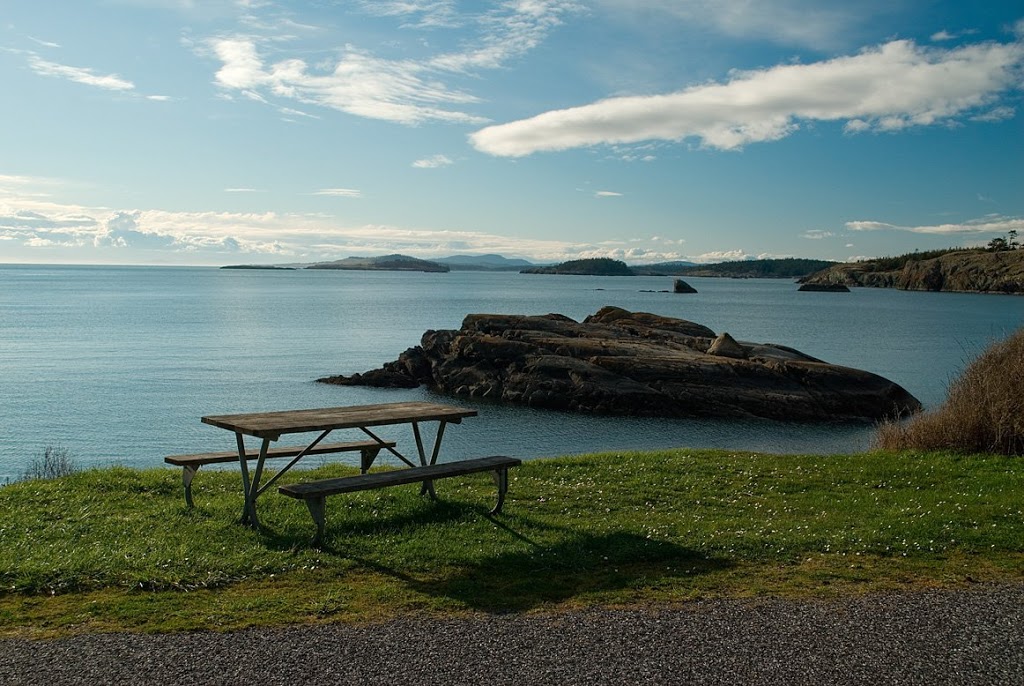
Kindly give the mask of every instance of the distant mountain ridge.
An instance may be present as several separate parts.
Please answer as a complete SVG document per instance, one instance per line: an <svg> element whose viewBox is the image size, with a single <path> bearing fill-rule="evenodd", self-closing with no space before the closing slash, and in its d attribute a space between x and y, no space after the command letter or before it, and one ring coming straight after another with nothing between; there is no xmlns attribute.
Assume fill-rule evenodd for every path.
<svg viewBox="0 0 1024 686"><path fill-rule="evenodd" d="M532 262L517 258L507 258L499 254L468 255L462 254L436 259L432 261L448 266L453 270L515 271L535 266Z"/></svg>

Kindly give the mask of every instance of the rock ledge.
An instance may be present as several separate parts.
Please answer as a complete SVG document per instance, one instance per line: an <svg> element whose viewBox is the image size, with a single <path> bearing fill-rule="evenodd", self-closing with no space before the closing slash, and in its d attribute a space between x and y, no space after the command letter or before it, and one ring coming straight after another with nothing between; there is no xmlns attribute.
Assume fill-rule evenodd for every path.
<svg viewBox="0 0 1024 686"><path fill-rule="evenodd" d="M420 345L406 350L397 360L367 373L319 379L326 383L387 387L415 387L423 384L443 394L499 400L541 408L588 413L641 416L763 418L803 421L873 419L916 412L922 407L915 397L895 383L869 372L829 364L783 345L742 342L689 321L606 306L580 323L559 314L536 316L474 314L467 316L459 330L426 331Z"/></svg>

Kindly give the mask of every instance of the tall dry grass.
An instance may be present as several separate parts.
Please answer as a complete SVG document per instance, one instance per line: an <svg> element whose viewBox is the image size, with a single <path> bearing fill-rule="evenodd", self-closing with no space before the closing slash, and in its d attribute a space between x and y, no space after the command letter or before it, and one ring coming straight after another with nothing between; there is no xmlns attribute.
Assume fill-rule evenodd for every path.
<svg viewBox="0 0 1024 686"><path fill-rule="evenodd" d="M44 479L54 479L68 476L79 470L68 449L61 446L47 446L41 455L33 458L29 463L22 476L22 480Z"/></svg>
<svg viewBox="0 0 1024 686"><path fill-rule="evenodd" d="M947 450L962 453L990 453L1012 455L1024 455L1024 327L1005 340L991 345L950 385L946 401L939 407L904 422L888 421L880 425L874 438L873 447L883 450Z"/></svg>

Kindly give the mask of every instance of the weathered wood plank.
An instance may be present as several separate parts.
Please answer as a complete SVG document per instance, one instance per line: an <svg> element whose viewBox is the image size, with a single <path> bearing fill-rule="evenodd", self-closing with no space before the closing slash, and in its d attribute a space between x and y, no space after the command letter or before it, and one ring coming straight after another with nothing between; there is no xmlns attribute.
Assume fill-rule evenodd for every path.
<svg viewBox="0 0 1024 686"><path fill-rule="evenodd" d="M481 458L443 463L419 467L298 483L279 486L279 493L299 499L314 498L337 494L440 479L481 472L498 470L521 465L521 459L503 456L492 456Z"/></svg>
<svg viewBox="0 0 1024 686"><path fill-rule="evenodd" d="M213 415L201 417L202 422L238 433L258 437L276 439L282 434L365 427L415 422L436 421L458 423L464 418L478 415L476 410L433 403L419 402L405 402L370 405L224 415Z"/></svg>

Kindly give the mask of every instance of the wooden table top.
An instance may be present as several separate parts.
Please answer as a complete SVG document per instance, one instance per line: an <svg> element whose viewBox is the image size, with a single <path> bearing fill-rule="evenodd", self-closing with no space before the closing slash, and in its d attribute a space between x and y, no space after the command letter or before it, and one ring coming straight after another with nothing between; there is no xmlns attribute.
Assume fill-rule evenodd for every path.
<svg viewBox="0 0 1024 686"><path fill-rule="evenodd" d="M295 433L429 421L460 422L462 418L476 416L477 410L425 402L402 402L384 404L238 414L203 416L201 422L246 435L275 440L282 434Z"/></svg>

